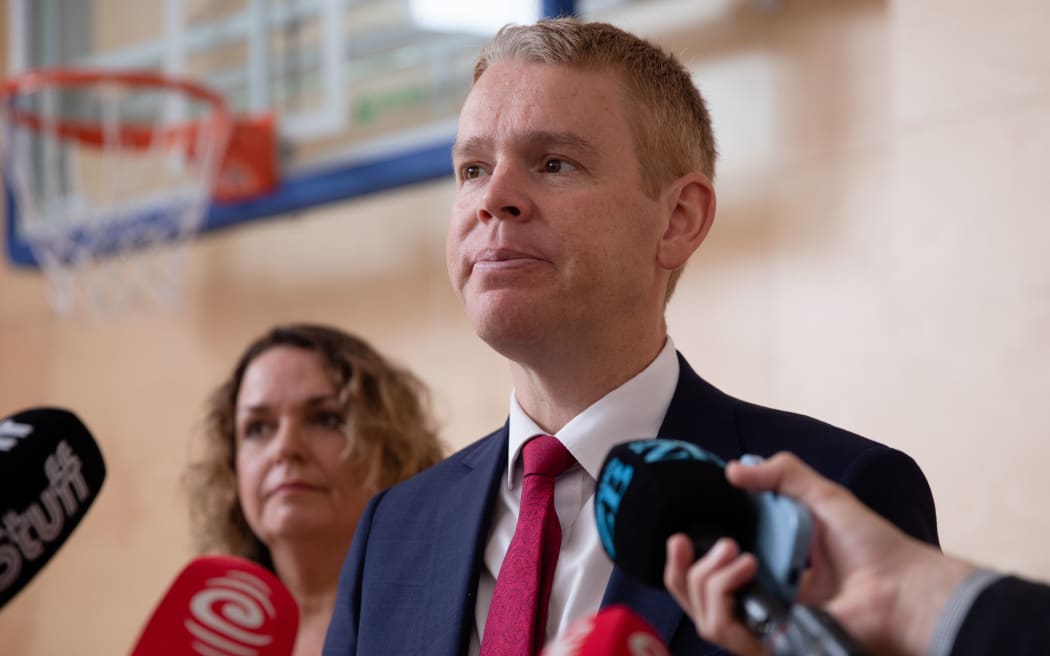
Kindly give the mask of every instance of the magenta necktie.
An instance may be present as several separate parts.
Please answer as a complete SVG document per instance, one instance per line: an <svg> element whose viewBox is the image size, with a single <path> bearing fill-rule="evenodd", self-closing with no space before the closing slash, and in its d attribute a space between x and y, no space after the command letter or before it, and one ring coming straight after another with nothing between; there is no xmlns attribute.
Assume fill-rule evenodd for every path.
<svg viewBox="0 0 1050 656"><path fill-rule="evenodd" d="M528 441L522 448L524 475L519 515L514 534L498 574L481 644L481 656L534 656L543 645L547 619L548 606L561 540L561 529L554 505L555 479L575 462L574 458L555 437L539 436Z"/></svg>

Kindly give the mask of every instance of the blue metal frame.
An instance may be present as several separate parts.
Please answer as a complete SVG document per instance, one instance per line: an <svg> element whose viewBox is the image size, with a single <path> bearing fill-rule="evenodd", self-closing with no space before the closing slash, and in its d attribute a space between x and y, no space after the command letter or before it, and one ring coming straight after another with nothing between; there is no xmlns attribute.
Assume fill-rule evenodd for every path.
<svg viewBox="0 0 1050 656"><path fill-rule="evenodd" d="M236 203L212 203L201 229L203 233L266 217L282 215L332 202L351 199L373 193L449 176L453 173L450 154L452 139L439 142L370 160L294 174L284 179L275 191L267 195ZM17 266L38 268L39 264L28 243L15 229L16 206L10 185L5 176L4 187L7 220L5 228L8 259ZM575 0L542 0L542 16L555 17L575 14Z"/></svg>
<svg viewBox="0 0 1050 656"><path fill-rule="evenodd" d="M316 169L284 179L278 189L267 195L235 203L212 203L201 229L202 233L233 226L246 221L289 213L336 201L349 199L372 193L452 175L450 152L453 141L449 140L432 145L347 166L335 166L329 169ZM39 267L28 243L16 233L14 217L17 210L9 183L5 181L7 215L6 230L9 260L17 266Z"/></svg>
<svg viewBox="0 0 1050 656"><path fill-rule="evenodd" d="M543 17L575 16L575 12L576 4L575 0L542 0L541 12Z"/></svg>

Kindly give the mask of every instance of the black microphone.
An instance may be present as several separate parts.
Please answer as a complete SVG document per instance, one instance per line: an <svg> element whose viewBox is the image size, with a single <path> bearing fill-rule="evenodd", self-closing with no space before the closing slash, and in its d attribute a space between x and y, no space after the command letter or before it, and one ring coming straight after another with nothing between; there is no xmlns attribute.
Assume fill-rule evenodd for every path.
<svg viewBox="0 0 1050 656"><path fill-rule="evenodd" d="M698 559L722 536L731 536L745 552L753 548L757 515L746 493L726 482L722 460L691 443L656 439L630 442L615 446L606 457L599 475L595 503L596 518L602 545L612 560L627 572L649 586L663 588L667 538L676 533L685 533L692 541Z"/></svg>
<svg viewBox="0 0 1050 656"><path fill-rule="evenodd" d="M0 421L0 563L0 609L18 593L46 564L74 530L99 492L105 477L105 465L101 454L87 427L70 411L57 408L37 408L24 411Z"/></svg>
<svg viewBox="0 0 1050 656"><path fill-rule="evenodd" d="M595 500L596 521L603 548L617 566L649 586L663 588L667 538L681 532L691 539L697 560L722 536L734 539L741 549L755 554L759 564L756 580L738 591L738 612L745 624L777 654L864 654L864 650L823 611L793 604L806 562L813 519L806 508L787 497L770 492L753 494L732 486L725 477L723 460L693 443L666 439L646 439L619 444L609 452L599 474Z"/></svg>

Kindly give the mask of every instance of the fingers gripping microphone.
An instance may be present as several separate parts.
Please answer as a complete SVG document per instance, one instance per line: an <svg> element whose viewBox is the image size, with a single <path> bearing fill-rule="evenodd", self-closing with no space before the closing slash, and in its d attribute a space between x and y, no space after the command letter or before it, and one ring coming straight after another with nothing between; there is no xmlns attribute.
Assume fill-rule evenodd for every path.
<svg viewBox="0 0 1050 656"><path fill-rule="evenodd" d="M258 565L244 559L226 556L208 556L195 559L183 569L154 612L132 652L132 656L179 656L193 654L204 656L288 656L292 654L299 623L299 612L295 600L275 575Z"/></svg>
<svg viewBox="0 0 1050 656"><path fill-rule="evenodd" d="M609 452L599 474L595 503L598 531L604 550L619 567L648 585L663 588L667 538L676 533L685 533L692 541L696 559L702 556L720 537L732 537L743 550L755 554L759 565L756 581L739 591L739 611L745 623L777 654L859 654L864 652L826 613L794 604L802 571L806 564L813 520L804 505L772 492L753 494L732 486L725 477L723 460L692 443L665 439L648 439L619 444Z"/></svg>
<svg viewBox="0 0 1050 656"><path fill-rule="evenodd" d="M72 412L56 408L37 408L24 411L0 421L0 609L18 593L45 565L73 532L100 491L106 472L102 456L88 429Z"/></svg>
<svg viewBox="0 0 1050 656"><path fill-rule="evenodd" d="M722 536L731 536L746 550L754 544L756 519L755 511L746 494L727 483L720 459L692 444L669 440L639 440L615 446L610 452L600 471L595 507L598 530L603 547L613 561L626 571L651 587L663 587L667 538L676 533L684 533L691 538L698 558Z"/></svg>
<svg viewBox="0 0 1050 656"><path fill-rule="evenodd" d="M657 632L642 618L625 606L617 605L604 608L594 615L581 618L572 623L560 634L545 646L540 656L669 656L669 652Z"/></svg>

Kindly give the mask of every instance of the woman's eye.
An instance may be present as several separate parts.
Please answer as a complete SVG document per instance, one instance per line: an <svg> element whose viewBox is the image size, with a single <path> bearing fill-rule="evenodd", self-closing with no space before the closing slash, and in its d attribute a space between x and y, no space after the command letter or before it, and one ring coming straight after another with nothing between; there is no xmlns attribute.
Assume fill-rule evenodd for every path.
<svg viewBox="0 0 1050 656"><path fill-rule="evenodd" d="M250 421L243 425L241 432L245 439L261 437L266 433L268 425L262 421Z"/></svg>
<svg viewBox="0 0 1050 656"><path fill-rule="evenodd" d="M344 429L346 422L344 417L341 413L333 412L323 412L318 414L315 418L316 423L327 428L338 430Z"/></svg>

